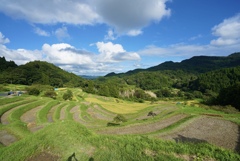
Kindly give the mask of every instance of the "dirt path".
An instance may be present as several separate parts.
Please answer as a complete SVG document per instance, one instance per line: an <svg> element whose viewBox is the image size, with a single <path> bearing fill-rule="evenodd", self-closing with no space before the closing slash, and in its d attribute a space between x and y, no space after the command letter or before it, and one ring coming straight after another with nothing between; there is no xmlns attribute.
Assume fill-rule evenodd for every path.
<svg viewBox="0 0 240 161"><path fill-rule="evenodd" d="M187 126L176 132L171 133L163 136L160 135L157 137L162 138L168 140L175 140L176 142L180 141L185 142L189 141L192 142L206 142L222 147L240 152L240 127L236 124L226 120L210 117L204 116L199 118L187 125Z"/></svg>
<svg viewBox="0 0 240 161"><path fill-rule="evenodd" d="M48 121L49 122L53 122L53 115L58 106L60 106L60 104L57 105L51 108L47 115Z"/></svg>
<svg viewBox="0 0 240 161"><path fill-rule="evenodd" d="M18 106L11 109L4 113L1 118L1 123L4 125L9 124L8 118L10 113L11 113L15 110L20 108L24 106L26 106L26 104L20 106Z"/></svg>
<svg viewBox="0 0 240 161"><path fill-rule="evenodd" d="M178 114L160 121L152 123L140 125L135 125L126 127L114 128L110 129L106 129L98 131L98 133L103 134L141 134L153 132L164 128L186 117L187 115L182 114Z"/></svg>
<svg viewBox="0 0 240 161"><path fill-rule="evenodd" d="M67 106L65 106L61 109L60 114L60 120L64 120L65 118L65 113Z"/></svg>
<svg viewBox="0 0 240 161"><path fill-rule="evenodd" d="M42 108L43 108L43 106L39 106L37 107L36 107L26 112L20 117L21 121L27 123L27 125L28 129L32 132L35 132L43 128L45 126L39 125L36 124L37 120L37 119L36 115L38 111Z"/></svg>
<svg viewBox="0 0 240 161"><path fill-rule="evenodd" d="M36 107L24 113L20 118L21 121L27 123L36 123L36 118L37 120L36 115L36 113L44 106L40 106Z"/></svg>
<svg viewBox="0 0 240 161"><path fill-rule="evenodd" d="M87 111L90 115L91 117L97 119L101 120L112 121L112 120L114 116L113 114L108 113L100 108L100 107L97 106L99 105L94 105L94 107L89 107L87 110Z"/></svg>
<svg viewBox="0 0 240 161"><path fill-rule="evenodd" d="M0 133L0 143L1 143L6 146L7 146L16 141L17 141L17 138L13 135L9 133L5 130L1 130Z"/></svg>
<svg viewBox="0 0 240 161"><path fill-rule="evenodd" d="M80 114L80 110L79 106L77 106L73 107L70 111L70 113L73 113L73 119L77 122L83 123L82 122L79 116Z"/></svg>

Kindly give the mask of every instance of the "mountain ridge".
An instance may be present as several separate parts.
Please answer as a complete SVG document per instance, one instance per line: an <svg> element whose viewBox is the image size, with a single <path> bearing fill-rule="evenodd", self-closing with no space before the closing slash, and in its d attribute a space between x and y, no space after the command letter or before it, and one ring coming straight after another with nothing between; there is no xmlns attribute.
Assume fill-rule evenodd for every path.
<svg viewBox="0 0 240 161"><path fill-rule="evenodd" d="M194 56L188 59L183 60L180 62L166 61L158 65L154 66L144 69L136 69L128 71L124 73L118 73L120 74L113 73L106 74L105 77L121 75L129 75L144 71L154 71L173 70L184 70L182 71L198 74L203 73L214 70L224 68L234 67L240 65L240 52L236 52L226 56L203 56L205 55L199 56Z"/></svg>

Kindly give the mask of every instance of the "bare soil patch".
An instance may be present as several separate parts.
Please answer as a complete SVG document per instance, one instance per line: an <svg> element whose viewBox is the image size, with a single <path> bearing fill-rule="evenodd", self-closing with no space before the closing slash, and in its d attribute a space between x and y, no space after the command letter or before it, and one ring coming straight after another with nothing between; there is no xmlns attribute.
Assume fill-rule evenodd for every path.
<svg viewBox="0 0 240 161"><path fill-rule="evenodd" d="M124 127L114 128L110 129L106 129L98 131L98 133L103 134L139 134L150 133L164 128L172 124L177 122L182 119L186 117L188 115L183 114L179 114L168 118L152 123L145 124L135 125Z"/></svg>
<svg viewBox="0 0 240 161"><path fill-rule="evenodd" d="M11 144L16 141L17 141L17 138L13 135L9 133L5 130L1 130L0 133L0 143L6 146L10 145Z"/></svg>
<svg viewBox="0 0 240 161"><path fill-rule="evenodd" d="M94 107L91 107L87 109L87 111L91 116L93 118L99 119L101 120L112 121L112 120L114 116L113 114L108 113L100 108L98 105L94 105Z"/></svg>
<svg viewBox="0 0 240 161"><path fill-rule="evenodd" d="M73 118L76 122L80 122L81 124L81 120L79 116L80 114L80 110L79 106L77 106L73 107L70 111L72 114L73 112Z"/></svg>
<svg viewBox="0 0 240 161"><path fill-rule="evenodd" d="M211 117L203 116L195 120L184 127L180 130L163 136L160 135L157 137L162 138L168 140L174 140L177 142L205 142L228 149L234 150L238 152L240 152L240 129L239 125L229 121L214 117L215 118Z"/></svg>
<svg viewBox="0 0 240 161"><path fill-rule="evenodd" d="M35 122L36 122L36 114L42 107L43 106L39 106L37 107L32 109L24 113L20 118L22 122L30 123Z"/></svg>
<svg viewBox="0 0 240 161"><path fill-rule="evenodd" d="M9 114L13 112L13 111L22 107L26 105L27 104L19 106L18 106L11 109L4 113L1 118L1 122L4 126L5 125L9 124L8 118Z"/></svg>
<svg viewBox="0 0 240 161"><path fill-rule="evenodd" d="M48 121L49 122L53 122L53 115L55 111L59 105L55 105L57 106L52 107L49 111L47 115Z"/></svg>
<svg viewBox="0 0 240 161"><path fill-rule="evenodd" d="M60 120L64 120L65 116L65 113L67 106L65 106L61 109L60 114Z"/></svg>
<svg viewBox="0 0 240 161"><path fill-rule="evenodd" d="M61 159L57 156L46 152L43 152L38 154L34 156L33 156L30 158L25 161L58 161Z"/></svg>

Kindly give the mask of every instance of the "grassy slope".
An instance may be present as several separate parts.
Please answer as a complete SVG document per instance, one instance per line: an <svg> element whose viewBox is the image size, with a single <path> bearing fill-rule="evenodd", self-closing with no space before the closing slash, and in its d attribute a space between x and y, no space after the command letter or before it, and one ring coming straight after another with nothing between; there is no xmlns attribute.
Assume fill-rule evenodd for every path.
<svg viewBox="0 0 240 161"><path fill-rule="evenodd" d="M66 159L75 152L77 160L86 160L93 158L96 160L142 160L142 161L149 160L179 160L178 156L181 154L197 155L202 158L214 158L220 160L238 160L240 159L239 155L233 153L207 144L186 144L163 141L142 136L106 136L96 135L90 131L84 126L73 121L65 121L52 124L45 128L15 143L10 146L0 149L1 157L0 155L0 160L24 160L30 156L41 152L42 151L53 153L64 160L68 160Z"/></svg>
<svg viewBox="0 0 240 161"><path fill-rule="evenodd" d="M200 159L213 158L217 160L240 160L240 156L238 154L207 144L176 143L172 142L164 141L143 135L134 135L116 136L98 135L84 126L72 120L71 108L79 104L82 112L83 110L82 116L86 116L92 120L88 123L97 124L97 120L91 117L86 109L94 104L98 104L103 108L112 112L125 114L130 120L122 126L124 126L142 122L136 120L136 117L140 116L151 110L154 110L156 106L164 107L173 106L176 108L174 113L165 116L168 117L175 113L185 113L193 117L208 113L221 115L226 119L230 118L239 124L240 114L225 114L225 113L213 110L209 110L197 107L178 105L168 102L163 102L153 105L149 103L133 103L120 100L117 104L116 99L94 96L88 96L77 89L71 89L75 95L76 101L63 101L59 98L60 103L53 115L55 122L49 124L44 128L34 133L32 133L27 129L26 124L19 120L20 115L15 112L12 114L13 118L11 124L7 125L0 125L0 130L6 130L10 133L18 137L20 140L6 147L0 146L0 160L25 160L28 158L44 151L58 156L62 160L66 160L75 152L77 160L88 160L92 158L95 160L165 160L180 160L179 156L184 155L194 155ZM52 106L58 103L46 98L42 98L41 103L46 106L38 115L39 119L39 123L46 122L46 118L47 112ZM189 119L182 120L158 132L164 132L169 131L179 126ZM65 113L65 120L59 120L60 111L63 106L67 106ZM16 99L19 103L29 98L33 99L37 99L40 97L22 97L22 100ZM160 120L160 115L150 120L146 120L144 123ZM89 106L81 104L80 100L92 102ZM25 106L24 110L17 110L22 113L29 108L30 109L34 106ZM59 96L66 91L64 90L58 90ZM5 105L0 107L6 107L10 101L6 101ZM86 97L80 99L76 98L80 95ZM44 115L44 119L40 117Z"/></svg>

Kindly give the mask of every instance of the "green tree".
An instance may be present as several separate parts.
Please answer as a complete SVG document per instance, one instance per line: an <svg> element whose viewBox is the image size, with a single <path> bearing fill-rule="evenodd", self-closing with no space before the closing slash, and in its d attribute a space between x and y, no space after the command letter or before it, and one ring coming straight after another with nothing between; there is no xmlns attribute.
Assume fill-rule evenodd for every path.
<svg viewBox="0 0 240 161"><path fill-rule="evenodd" d="M73 96L73 94L71 90L67 90L63 95L63 99L66 100L72 100Z"/></svg>
<svg viewBox="0 0 240 161"><path fill-rule="evenodd" d="M48 90L50 91L46 91L44 94L45 97L49 97L55 99L56 99L57 94L55 93L57 92L50 90L52 91Z"/></svg>
<svg viewBox="0 0 240 161"><path fill-rule="evenodd" d="M238 109L239 111L240 109L240 82L237 83L232 86L230 86L221 90L217 98L216 97L216 101L215 104L224 105L224 106L229 105L230 105Z"/></svg>
<svg viewBox="0 0 240 161"><path fill-rule="evenodd" d="M122 122L126 122L127 120L123 115L119 114L115 117L114 117L113 121L117 123Z"/></svg>
<svg viewBox="0 0 240 161"><path fill-rule="evenodd" d="M40 94L40 90L34 87L30 87L28 90L28 94L31 95L39 96L38 95Z"/></svg>

